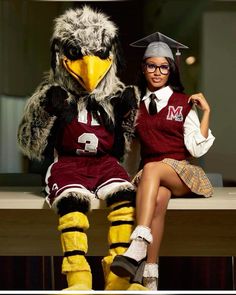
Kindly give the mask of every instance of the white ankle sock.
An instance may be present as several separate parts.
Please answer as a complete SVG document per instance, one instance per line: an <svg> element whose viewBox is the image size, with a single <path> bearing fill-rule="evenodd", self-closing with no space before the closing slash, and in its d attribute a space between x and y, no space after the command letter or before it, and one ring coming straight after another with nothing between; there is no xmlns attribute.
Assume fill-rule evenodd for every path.
<svg viewBox="0 0 236 295"><path fill-rule="evenodd" d="M158 264L154 263L146 263L145 266L143 276L143 283L146 288L153 291L158 290L158 279L159 275L158 270Z"/></svg>
<svg viewBox="0 0 236 295"><path fill-rule="evenodd" d="M125 251L124 256L127 256L136 260L137 261L139 261L146 257L147 249L147 242L145 240L138 238L134 240L133 240L130 245L126 252Z"/></svg>
<svg viewBox="0 0 236 295"><path fill-rule="evenodd" d="M134 240L138 238L141 238L145 239L148 243L152 243L153 238L151 233L151 229L148 227L142 225L138 225L132 233L130 238L132 239L130 240Z"/></svg>
<svg viewBox="0 0 236 295"><path fill-rule="evenodd" d="M151 277L144 277L143 279L143 283L144 287L145 287L150 290L153 291L159 290L158 289L158 283L157 278Z"/></svg>
<svg viewBox="0 0 236 295"><path fill-rule="evenodd" d="M147 251L147 244L151 242L152 242L152 236L150 228L146 227L147 226L137 225L135 229L131 235L131 239L132 241L129 247L125 253L123 255L134 259L137 261L139 261L146 257Z"/></svg>
<svg viewBox="0 0 236 295"><path fill-rule="evenodd" d="M154 263L148 263L146 262L144 269L144 271L143 276L146 277L153 277L158 278L159 276L158 268L158 264Z"/></svg>

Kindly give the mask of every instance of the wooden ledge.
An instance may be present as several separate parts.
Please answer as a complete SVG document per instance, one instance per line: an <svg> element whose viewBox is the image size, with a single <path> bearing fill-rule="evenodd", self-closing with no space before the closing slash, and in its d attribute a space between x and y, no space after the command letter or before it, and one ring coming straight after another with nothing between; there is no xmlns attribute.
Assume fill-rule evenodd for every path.
<svg viewBox="0 0 236 295"><path fill-rule="evenodd" d="M165 229L161 251L161 256L236 256L236 228L235 224L236 216L236 188L231 187L215 188L214 196L210 198L179 198L170 200L166 216ZM9 255L14 256L61 256L62 252L60 244L60 234L57 229L58 223L58 217L47 205L42 195L40 187L0 187L0 255L5 256ZM103 256L107 254L108 248L107 236L109 225L107 218L109 210L105 208L105 203L95 199L92 203L92 210L88 215L90 226L88 232L88 242L89 248L88 255L93 256Z"/></svg>
<svg viewBox="0 0 236 295"><path fill-rule="evenodd" d="M234 210L236 209L236 187L223 187L221 188L215 188L213 197L207 198L174 198L170 200L168 208L170 210ZM0 209L50 209L46 202L42 192L42 187L0 187ZM92 200L91 208L92 210L101 209L105 209L105 202L97 199Z"/></svg>

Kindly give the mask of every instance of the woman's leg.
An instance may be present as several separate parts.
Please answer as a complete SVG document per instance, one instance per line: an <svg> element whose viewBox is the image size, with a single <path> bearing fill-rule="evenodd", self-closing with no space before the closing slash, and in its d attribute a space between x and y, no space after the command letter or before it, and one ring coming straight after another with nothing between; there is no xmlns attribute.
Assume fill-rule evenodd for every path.
<svg viewBox="0 0 236 295"><path fill-rule="evenodd" d="M171 191L163 186L160 186L156 200L156 204L154 213L153 218L151 224L151 230L153 238L153 242L148 245L147 255L147 259L144 270L143 278L143 282L144 286L153 291L158 289L158 279L159 275L158 270L158 264L159 252L162 240L164 229L165 217L168 205L171 195Z"/></svg>
<svg viewBox="0 0 236 295"><path fill-rule="evenodd" d="M124 255L139 261L146 257L147 251L147 244L152 242L151 228L153 217L155 212L156 204L156 200L159 190L160 186L164 186L175 195L178 196L184 195L190 191L189 189L183 182L172 167L162 162L153 162L145 165L143 171L141 178L140 183L138 187L136 199L136 212L137 226L131 236L132 242L130 246Z"/></svg>
<svg viewBox="0 0 236 295"><path fill-rule="evenodd" d="M174 195L179 196L187 194L190 190L183 182L172 167L162 162L153 162L145 165L143 171L137 192L136 201L136 213L137 225L131 236L132 241L128 249L123 255L123 257L117 256L112 265L112 271L119 276L127 276L129 273L132 278L134 275L135 269L146 256L148 244L150 244L153 240L151 232L151 225L155 209L156 199L160 186L163 186L169 189ZM127 271L123 271L125 267Z"/></svg>
<svg viewBox="0 0 236 295"><path fill-rule="evenodd" d="M159 189L156 200L156 204L154 213L151 224L151 230L153 238L153 242L152 243L148 245L148 248L147 263L156 263L158 262L159 252L162 240L164 229L165 217L167 209L168 204L171 196L171 191L163 186L162 185Z"/></svg>

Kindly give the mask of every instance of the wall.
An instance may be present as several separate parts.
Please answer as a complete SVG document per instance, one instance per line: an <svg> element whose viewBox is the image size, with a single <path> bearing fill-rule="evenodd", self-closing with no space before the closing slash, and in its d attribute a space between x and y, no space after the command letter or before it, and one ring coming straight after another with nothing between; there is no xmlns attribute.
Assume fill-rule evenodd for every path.
<svg viewBox="0 0 236 295"><path fill-rule="evenodd" d="M20 1L8 0L0 0L0 63L1 67L0 76L0 173L15 173L23 171L23 159L18 147L16 138L17 130L22 114L26 99L33 91L41 80L44 73L49 69L50 63L50 56L49 52L50 46L50 38L53 24L52 20L69 5L65 3L55 3L19 0Z"/></svg>
<svg viewBox="0 0 236 295"><path fill-rule="evenodd" d="M236 96L235 92L236 74L236 60L235 56L236 52L236 11L210 11L205 13L203 17L202 36L202 88L208 99L212 107L212 114L211 123L212 129L216 138L215 143L205 160L205 164L208 170L222 173L225 180L235 184L236 180L235 165L236 167L236 129L235 118Z"/></svg>
<svg viewBox="0 0 236 295"><path fill-rule="evenodd" d="M25 99L26 98L22 97L2 96L0 98L0 135L1 139L0 150L0 173L18 173L22 172L22 156L18 148L16 139L17 135L17 130L23 110L25 103Z"/></svg>

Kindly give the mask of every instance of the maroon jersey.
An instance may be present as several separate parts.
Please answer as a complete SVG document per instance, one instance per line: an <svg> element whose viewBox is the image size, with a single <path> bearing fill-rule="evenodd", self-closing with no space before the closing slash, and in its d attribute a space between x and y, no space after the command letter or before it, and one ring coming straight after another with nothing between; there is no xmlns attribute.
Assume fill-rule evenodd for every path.
<svg viewBox="0 0 236 295"><path fill-rule="evenodd" d="M114 138L114 134L106 130L104 126L100 125L85 109L77 115L79 116L63 127L62 125L56 146L57 148L58 156L53 164L48 169L46 177L46 191L48 194L47 200L49 204L54 206L58 200L69 192L76 192L90 198L95 196L104 200L113 191L118 191L126 188L133 189L132 185L129 181L129 177L127 173L114 156L110 155L113 146Z"/></svg>
<svg viewBox="0 0 236 295"><path fill-rule="evenodd" d="M183 127L185 119L191 109L191 106L188 102L188 96L180 93L173 93L170 98L166 107L164 107L161 111L154 115L150 115L147 110L144 102L141 102L140 107L139 115L138 115L136 131L141 143L141 152L142 164L153 161L158 161L166 158L170 158L178 160L186 159L189 155L184 143Z"/></svg>
<svg viewBox="0 0 236 295"><path fill-rule="evenodd" d="M62 154L90 155L103 154L108 153L112 150L114 139L114 134L106 130L104 126L99 124L86 109L79 112L78 117L74 118L71 122L62 126L60 132L56 146L59 155Z"/></svg>

